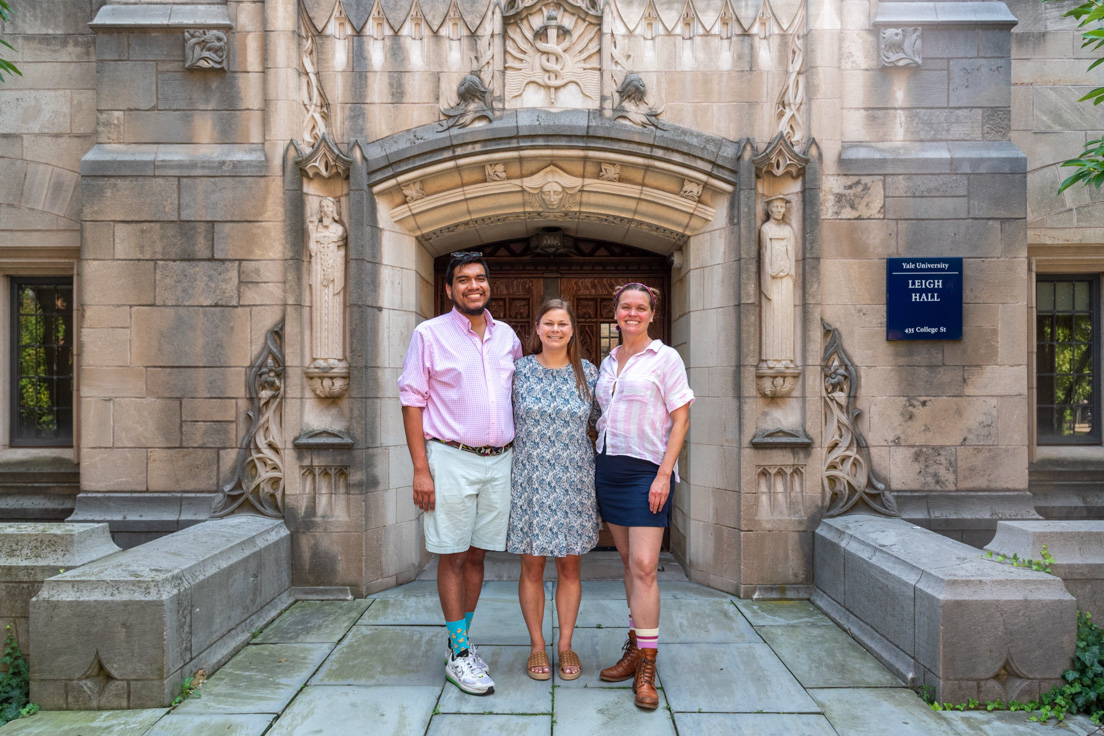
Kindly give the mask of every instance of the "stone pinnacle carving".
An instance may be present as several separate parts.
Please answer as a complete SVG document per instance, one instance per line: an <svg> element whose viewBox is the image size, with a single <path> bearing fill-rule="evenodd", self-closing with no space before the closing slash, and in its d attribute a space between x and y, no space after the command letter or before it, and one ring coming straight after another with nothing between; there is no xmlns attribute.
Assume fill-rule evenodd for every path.
<svg viewBox="0 0 1104 736"><path fill-rule="evenodd" d="M284 361L282 341L284 324L282 320L267 333L264 346L250 370L248 386L252 407L248 414L252 423L240 446L234 479L222 488L212 510L212 518L226 517L235 512L253 510L267 517L282 518L284 511L284 475L282 459L282 405L284 374Z"/></svg>
<svg viewBox="0 0 1104 736"><path fill-rule="evenodd" d="M352 159L344 154L328 132L324 131L311 149L304 151L303 147L296 141L292 142L298 155L295 162L305 178L342 178L347 179L352 165Z"/></svg>
<svg viewBox="0 0 1104 736"><path fill-rule="evenodd" d="M190 29L185 31L185 69L192 70L228 70L228 55L227 36L224 31L209 29Z"/></svg>
<svg viewBox="0 0 1104 736"><path fill-rule="evenodd" d="M825 431L823 488L830 503L825 516L838 516L852 509L862 500L873 511L889 516L899 516L895 500L873 473L868 445L857 425L860 410L854 406L858 385L858 372L844 348L838 330L822 320L822 326L829 338L824 350L822 363L825 412Z"/></svg>

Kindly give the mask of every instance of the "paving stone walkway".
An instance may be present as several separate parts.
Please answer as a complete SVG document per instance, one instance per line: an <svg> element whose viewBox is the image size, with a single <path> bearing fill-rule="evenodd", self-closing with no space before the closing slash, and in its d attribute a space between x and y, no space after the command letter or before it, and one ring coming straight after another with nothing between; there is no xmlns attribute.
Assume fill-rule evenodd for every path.
<svg viewBox="0 0 1104 736"><path fill-rule="evenodd" d="M217 734L221 736L377 736L550 735L715 736L1038 736L1042 734L1085 736L1094 730L1086 719L1076 718L1066 726L1038 725L1014 713L935 713L843 631L807 602L746 602L684 580L662 581L663 607L659 667L662 706L654 713L635 709L630 688L599 681L596 670L617 660L625 634L626 606L620 581L586 581L574 645L583 662L584 676L572 682L531 680L525 673L528 638L517 601L515 581L486 582L471 633L497 682L496 694L482 698L467 696L443 680L445 638L434 582L422 580L355 602L297 602L206 682L200 694L174 710L44 713L0 727L0 736L165 736ZM547 582L546 638L554 642L553 584Z"/></svg>

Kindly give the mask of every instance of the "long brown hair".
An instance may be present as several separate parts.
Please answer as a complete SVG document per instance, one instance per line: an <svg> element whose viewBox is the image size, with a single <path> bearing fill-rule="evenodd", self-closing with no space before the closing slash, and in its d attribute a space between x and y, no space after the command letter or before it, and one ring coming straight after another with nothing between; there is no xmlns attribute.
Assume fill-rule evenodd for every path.
<svg viewBox="0 0 1104 736"><path fill-rule="evenodd" d="M541 319L550 311L558 309L564 310L567 314L572 328L572 335L567 346L567 355L574 372L577 389L581 398L585 401L591 401L591 395L583 367L579 348L575 315L569 304L565 301L560 299L551 299L544 302L539 309L535 324L539 326ZM543 351L543 345L536 329L535 328L528 339L528 348L533 355L537 354Z"/></svg>

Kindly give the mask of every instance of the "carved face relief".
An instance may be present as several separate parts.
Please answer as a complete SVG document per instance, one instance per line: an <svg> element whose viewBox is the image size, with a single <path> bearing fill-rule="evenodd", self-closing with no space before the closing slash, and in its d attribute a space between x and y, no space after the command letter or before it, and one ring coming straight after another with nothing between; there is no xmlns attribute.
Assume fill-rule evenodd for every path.
<svg viewBox="0 0 1104 736"><path fill-rule="evenodd" d="M559 208L563 203L565 192L562 186L555 182L549 182L541 189L540 194L541 200L548 209L554 210Z"/></svg>
<svg viewBox="0 0 1104 736"><path fill-rule="evenodd" d="M523 180L522 187L525 191L528 206L534 209L540 209L548 211L555 211L575 208L578 193L581 188L583 180L568 174L554 165L550 165L536 174Z"/></svg>
<svg viewBox="0 0 1104 736"><path fill-rule="evenodd" d="M771 219L776 221L780 221L784 218L786 211L786 200L778 199L769 203L768 209Z"/></svg>
<svg viewBox="0 0 1104 736"><path fill-rule="evenodd" d="M319 207L320 219L324 225L329 226L334 220L336 216L336 207L335 203L332 199L327 197L321 200Z"/></svg>

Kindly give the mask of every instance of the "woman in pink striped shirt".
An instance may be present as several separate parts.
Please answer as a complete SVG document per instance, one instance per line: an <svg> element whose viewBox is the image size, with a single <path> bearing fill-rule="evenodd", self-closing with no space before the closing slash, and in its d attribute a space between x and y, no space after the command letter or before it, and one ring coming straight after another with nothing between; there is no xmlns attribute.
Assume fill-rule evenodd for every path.
<svg viewBox="0 0 1104 736"><path fill-rule="evenodd" d="M602 681L621 681L634 677L635 704L643 709L656 709L659 698L654 686L660 606L657 573L660 548L669 519L672 484L678 480L676 461L688 432L690 405L694 400L679 353L647 333L654 316L658 291L639 283L629 283L615 292L615 316L622 340L601 365L595 393L602 411L598 424L596 490L601 516L607 523L625 567L624 577L629 610L629 636L620 662L600 672Z"/></svg>

